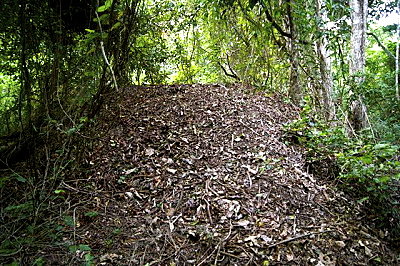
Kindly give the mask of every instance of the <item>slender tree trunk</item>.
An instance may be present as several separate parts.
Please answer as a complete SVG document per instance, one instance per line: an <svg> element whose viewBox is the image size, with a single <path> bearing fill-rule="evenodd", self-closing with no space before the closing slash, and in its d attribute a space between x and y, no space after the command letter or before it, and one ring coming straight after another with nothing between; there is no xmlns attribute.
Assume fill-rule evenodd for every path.
<svg viewBox="0 0 400 266"><path fill-rule="evenodd" d="M139 1L130 1L126 3L125 12L125 27L124 32L120 33L121 39L119 45L119 49L115 50L114 58L115 62L115 73L118 84L123 86L127 86L130 82L129 76L128 65L130 58L130 46L132 39L136 35L131 33L136 30L137 25L137 10L139 5Z"/></svg>
<svg viewBox="0 0 400 266"><path fill-rule="evenodd" d="M364 81L365 63L365 50L366 42L367 22L368 4L368 0L350 0L352 26L351 39L350 69L350 74L354 79L356 86L360 86ZM358 131L366 127L367 125L367 112L365 104L364 105L360 95L354 95L354 91L350 91L350 98L352 98L350 105L350 109L348 117L349 125L348 131L352 136Z"/></svg>
<svg viewBox="0 0 400 266"><path fill-rule="evenodd" d="M27 129L30 131L32 127L32 102L31 104L32 91L30 73L27 64L27 41L26 39L29 34L27 27L27 19L26 14L27 10L27 4L25 0L20 0L20 12L19 16L20 32L20 40L21 44L20 59L21 83L21 90L19 102L20 106L20 120L23 119L22 115L23 103L23 99L25 98L26 103L26 107ZM21 120L22 125L23 121Z"/></svg>
<svg viewBox="0 0 400 266"><path fill-rule="evenodd" d="M316 47L318 58L320 75L321 79L320 98L322 102L323 108L323 113L326 120L329 121L334 120L336 116L335 107L333 103L332 97L333 93L333 83L331 69L331 64L329 56L329 52L327 46L327 40L325 37L321 37L316 43ZM322 10L324 0L316 0L316 10L319 17L323 22L327 20L327 12Z"/></svg>
<svg viewBox="0 0 400 266"><path fill-rule="evenodd" d="M104 95L110 92L112 87L108 85L110 78L109 71L114 82L114 86L118 91L118 86L127 86L130 82L130 76L129 65L131 44L137 30L137 14L140 2L140 0L127 1L118 1L114 0L109 10L110 16L109 20L111 25L117 22L118 11L115 9L123 2L124 4L124 24L116 29L108 29L107 33L109 34L106 43L101 45L102 50L105 63L103 67L103 72L100 80L99 89L93 99L90 109L90 117L95 116L99 110L104 100ZM99 23L100 32L103 32L101 23ZM139 80L140 75L139 73L138 78Z"/></svg>
<svg viewBox="0 0 400 266"><path fill-rule="evenodd" d="M287 13L289 25L290 34L289 43L289 58L291 67L290 70L290 79L289 96L295 104L299 104L302 98L302 90L300 85L299 70L298 55L297 34L294 21L293 20L292 4L292 0L287 0Z"/></svg>

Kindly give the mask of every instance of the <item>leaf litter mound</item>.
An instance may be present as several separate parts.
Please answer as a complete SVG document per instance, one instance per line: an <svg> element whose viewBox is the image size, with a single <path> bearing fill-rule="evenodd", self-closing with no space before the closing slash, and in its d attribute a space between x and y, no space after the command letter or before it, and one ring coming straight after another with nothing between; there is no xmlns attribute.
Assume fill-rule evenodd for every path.
<svg viewBox="0 0 400 266"><path fill-rule="evenodd" d="M297 117L298 110L277 97L267 97L237 85L174 85L168 86L134 87L127 89L119 96L115 96L103 107L94 131L98 138L93 144L86 158L88 171L78 179L66 181L62 184L71 196L71 209L76 225L65 241L71 244L89 246L97 264L142 265L263 265L275 264L328 265L396 264L396 255L382 239L385 232L372 230L363 222L365 218L357 204L349 200L328 182L306 172L302 149L285 144L282 138L282 126ZM81 250L70 254L69 264L84 260L85 252Z"/></svg>

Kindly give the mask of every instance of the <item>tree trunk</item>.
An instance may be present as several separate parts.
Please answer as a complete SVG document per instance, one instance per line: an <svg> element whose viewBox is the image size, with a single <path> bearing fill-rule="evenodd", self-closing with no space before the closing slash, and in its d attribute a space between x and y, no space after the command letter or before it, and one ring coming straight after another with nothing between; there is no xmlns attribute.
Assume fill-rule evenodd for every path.
<svg viewBox="0 0 400 266"><path fill-rule="evenodd" d="M103 71L100 80L99 89L93 98L90 110L90 117L96 116L104 100L104 96L111 91L112 86L108 85L111 78L114 82L114 87L118 92L118 85L126 86L131 82L130 78L129 62L131 54L131 45L138 29L137 26L137 14L139 6L141 2L137 0L131 1L113 1L112 5L109 10L110 16L109 20L111 26L118 22L118 12L117 8L123 8L124 20L124 25L116 29L108 29L107 31L108 35L107 42L101 46L105 63L103 67ZM99 23L100 32L103 32L101 23Z"/></svg>
<svg viewBox="0 0 400 266"><path fill-rule="evenodd" d="M329 57L329 52L327 48L327 40L325 37L321 37L321 38L317 40L316 45L321 81L319 93L319 98L321 99L324 117L328 121L334 120L336 117L335 107L333 103L332 97L333 93L333 83L331 69L331 63ZM324 0L316 0L316 10L319 17L322 21L327 21L327 12L322 10Z"/></svg>
<svg viewBox="0 0 400 266"><path fill-rule="evenodd" d="M354 78L355 86L359 86L364 82L365 60L365 52L366 40L367 24L368 0L350 0L352 28L351 35L350 73L350 75ZM348 117L348 132L352 135L359 131L367 126L367 112L366 107L363 103L361 95L354 95L354 91L350 91L349 95L351 99Z"/></svg>
<svg viewBox="0 0 400 266"><path fill-rule="evenodd" d="M292 0L287 0L287 13L289 25L290 35L289 41L288 43L289 47L288 52L289 50L290 70L290 79L289 96L293 102L297 105L299 104L302 98L302 90L300 84L299 72L298 51L297 38L297 34L294 21L293 20L292 4Z"/></svg>
<svg viewBox="0 0 400 266"><path fill-rule="evenodd" d="M27 29L27 19L26 15L27 9L27 4L25 0L20 0L20 12L19 16L20 32L20 41L21 45L20 58L21 84L21 90L19 102L21 124L21 128L24 128L23 123L23 118L22 114L23 106L23 98L26 102L26 108L27 128L29 133L31 133L32 125L32 102L31 104L32 91L30 73L27 64L27 37L29 33Z"/></svg>

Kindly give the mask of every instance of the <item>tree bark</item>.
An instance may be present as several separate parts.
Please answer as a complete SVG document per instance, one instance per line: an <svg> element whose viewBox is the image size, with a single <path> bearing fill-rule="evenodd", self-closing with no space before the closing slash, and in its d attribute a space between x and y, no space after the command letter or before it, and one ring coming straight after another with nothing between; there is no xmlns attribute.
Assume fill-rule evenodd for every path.
<svg viewBox="0 0 400 266"><path fill-rule="evenodd" d="M351 38L351 47L350 70L350 75L363 75L365 67L365 48L366 40L367 24L368 0L350 0L351 14L352 27ZM358 77L357 81L361 82L365 79L362 77Z"/></svg>
<svg viewBox="0 0 400 266"><path fill-rule="evenodd" d="M303 92L300 85L298 55L297 34L294 21L293 20L292 4L292 0L287 0L287 11L288 21L290 33L290 38L288 43L289 47L288 52L289 50L289 58L291 67L290 70L290 79L289 96L294 103L297 105L301 102Z"/></svg>
<svg viewBox="0 0 400 266"><path fill-rule="evenodd" d="M319 93L320 93L319 97L322 103L323 113L324 116L327 121L333 121L336 117L336 113L334 104L332 99L333 91L333 82L331 70L331 64L329 56L329 52L327 46L327 40L324 36L317 40L316 45L316 49L318 57L319 64L319 69L321 80L320 88ZM322 8L325 0L316 0L316 10L319 17L322 21L327 21L327 15L326 11L323 11Z"/></svg>
<svg viewBox="0 0 400 266"><path fill-rule="evenodd" d="M26 104L26 108L27 128L30 134L32 127L32 105L31 100L32 94L32 90L30 74L27 64L27 37L29 33L27 29L27 18L26 16L28 4L25 0L20 0L20 12L19 16L20 32L20 41L21 45L20 58L21 84L21 90L19 102L21 126L22 130L24 128L23 123L23 118L22 114L23 106L23 100L25 97Z"/></svg>
<svg viewBox="0 0 400 266"><path fill-rule="evenodd" d="M364 82L365 62L365 54L366 40L367 24L368 0L350 0L352 26L351 37L350 67L350 74L354 79L354 85L359 86ZM365 104L364 104L360 95L354 95L354 91L350 91L350 108L348 116L348 131L350 135L355 135L359 131L367 127L367 110Z"/></svg>

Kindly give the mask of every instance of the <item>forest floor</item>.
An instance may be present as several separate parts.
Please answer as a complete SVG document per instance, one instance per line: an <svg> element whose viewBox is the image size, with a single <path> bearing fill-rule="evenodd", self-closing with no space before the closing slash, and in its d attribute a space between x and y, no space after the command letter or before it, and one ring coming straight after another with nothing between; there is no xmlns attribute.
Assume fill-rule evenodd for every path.
<svg viewBox="0 0 400 266"><path fill-rule="evenodd" d="M313 265L355 265L378 264L394 265L400 263L397 251L383 240L387 232L372 228L360 205L340 191L331 180L306 173L304 150L286 143L283 137L283 125L298 117L298 110L278 97L266 97L239 86L207 85L177 85L168 86L134 87L125 90L105 105L91 133L100 137L93 144L86 159L88 171L75 180L65 179L60 188L66 191L66 198L70 205L68 211L73 218L74 226L64 232L62 245L71 249L49 248L40 254L46 261L63 262L74 265L85 260L101 265L274 265L284 264Z"/></svg>

